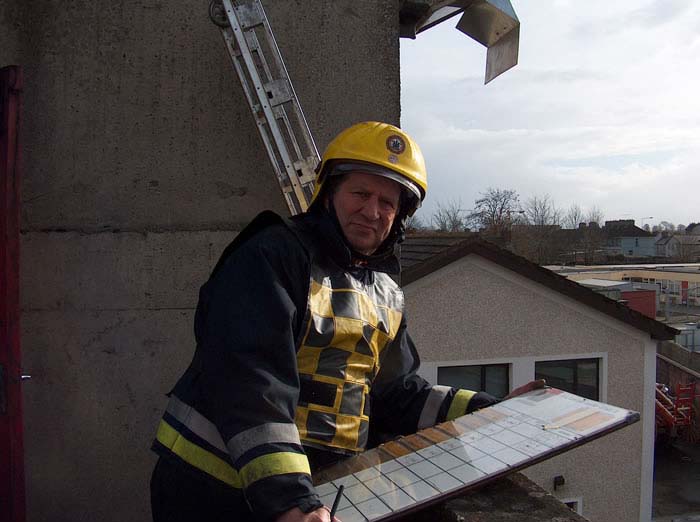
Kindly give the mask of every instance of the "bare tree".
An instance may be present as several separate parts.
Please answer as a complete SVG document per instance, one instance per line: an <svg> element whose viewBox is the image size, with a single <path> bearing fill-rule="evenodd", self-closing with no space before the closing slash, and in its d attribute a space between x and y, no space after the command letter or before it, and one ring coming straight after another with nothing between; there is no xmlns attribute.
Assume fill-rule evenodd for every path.
<svg viewBox="0 0 700 522"><path fill-rule="evenodd" d="M580 223L584 222L584 212L582 208L577 204L572 204L565 212L562 217L562 227L568 229L574 229L578 228Z"/></svg>
<svg viewBox="0 0 700 522"><path fill-rule="evenodd" d="M676 230L676 226L672 223L667 221L661 221L659 224L660 228L664 231L673 232Z"/></svg>
<svg viewBox="0 0 700 522"><path fill-rule="evenodd" d="M541 196L536 195L527 200L524 207L526 223L530 225L542 227L547 226L559 226L561 221L561 211L555 205L551 197L547 194Z"/></svg>
<svg viewBox="0 0 700 522"><path fill-rule="evenodd" d="M648 224L644 224L642 228L647 232L651 233L651 228L649 224L647 223Z"/></svg>
<svg viewBox="0 0 700 522"><path fill-rule="evenodd" d="M584 211L577 205L572 205L562 217L562 222L566 228L571 228L575 230L560 231L561 245L562 249L566 254L566 258L575 262L581 261L587 265L603 259L603 252L602 248L605 237L602 227L605 213L597 206L593 206Z"/></svg>
<svg viewBox="0 0 700 522"><path fill-rule="evenodd" d="M409 217L406 222L406 232L417 232L426 230L429 228L417 214L413 214L415 215Z"/></svg>
<svg viewBox="0 0 700 522"><path fill-rule="evenodd" d="M585 217L585 222L589 225L592 223L596 223L599 227L603 225L604 216L604 212L598 206L593 206L586 212Z"/></svg>
<svg viewBox="0 0 700 522"><path fill-rule="evenodd" d="M451 200L446 203L438 202L436 211L432 216L432 224L436 230L446 232L458 232L468 230L465 220L462 216L461 200Z"/></svg>
<svg viewBox="0 0 700 522"><path fill-rule="evenodd" d="M561 213L550 196L546 194L533 196L526 201L524 207L524 224L513 228L511 243L513 250L536 263L543 264L556 261L561 250L559 238L557 234L560 229Z"/></svg>
<svg viewBox="0 0 700 522"><path fill-rule="evenodd" d="M681 224L678 224L676 228L676 232L680 234L684 234L686 230L686 229L685 225Z"/></svg>
<svg viewBox="0 0 700 522"><path fill-rule="evenodd" d="M519 201L519 196L515 190L505 189L498 189L490 187L474 202L474 208L467 218L471 224L477 228L481 228L502 236L518 218L522 212Z"/></svg>

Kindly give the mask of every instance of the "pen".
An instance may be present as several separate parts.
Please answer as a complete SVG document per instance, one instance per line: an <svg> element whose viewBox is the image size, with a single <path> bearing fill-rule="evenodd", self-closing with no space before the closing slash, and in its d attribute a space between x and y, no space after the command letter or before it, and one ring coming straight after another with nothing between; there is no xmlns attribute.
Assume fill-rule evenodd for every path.
<svg viewBox="0 0 700 522"><path fill-rule="evenodd" d="M331 522L333 521L336 512L344 489L344 485L340 485L334 501L330 512L330 516Z"/></svg>

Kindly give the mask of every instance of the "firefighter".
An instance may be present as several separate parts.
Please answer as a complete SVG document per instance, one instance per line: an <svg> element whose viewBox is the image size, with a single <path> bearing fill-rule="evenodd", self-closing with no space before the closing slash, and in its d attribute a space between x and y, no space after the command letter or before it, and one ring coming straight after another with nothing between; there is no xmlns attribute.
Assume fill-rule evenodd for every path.
<svg viewBox="0 0 700 522"><path fill-rule="evenodd" d="M192 362L169 395L170 401L159 425L153 449L160 456L150 483L154 521L194 520L329 521L329 510L322 505L311 482L311 471L365 450L371 437L406 435L495 402L488 394L428 384L416 374L420 360L405 327L403 293L390 276L400 270L395 248L403 239L406 221L424 200L427 187L425 163L418 145L401 129L385 123L363 122L344 130L328 145L317 171L316 188L309 211L286 220L271 212L262 212L225 250L207 282L201 288L195 318L196 348Z"/></svg>

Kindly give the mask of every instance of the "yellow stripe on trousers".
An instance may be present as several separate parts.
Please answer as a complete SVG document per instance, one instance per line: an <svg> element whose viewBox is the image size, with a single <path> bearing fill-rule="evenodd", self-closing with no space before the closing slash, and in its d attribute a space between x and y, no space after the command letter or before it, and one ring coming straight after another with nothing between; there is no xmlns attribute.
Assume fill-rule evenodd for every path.
<svg viewBox="0 0 700 522"><path fill-rule="evenodd" d="M459 389L456 393L452 400L452 402L448 411L446 420L450 421L465 414L469 402L476 392L467 390L463 390Z"/></svg>
<svg viewBox="0 0 700 522"><path fill-rule="evenodd" d="M235 488L242 488L240 477L236 470L225 461L200 447L186 439L164 420L161 420L157 433L156 438L159 442L192 466L205 472L223 482Z"/></svg>

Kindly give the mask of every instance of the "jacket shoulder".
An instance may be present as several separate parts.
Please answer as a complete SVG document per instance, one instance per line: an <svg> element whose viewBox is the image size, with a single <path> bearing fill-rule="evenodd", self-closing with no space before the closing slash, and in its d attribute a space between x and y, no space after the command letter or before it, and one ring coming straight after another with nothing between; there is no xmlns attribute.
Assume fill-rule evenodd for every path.
<svg viewBox="0 0 700 522"><path fill-rule="evenodd" d="M244 244L255 243L273 245L281 251L287 251L296 247L304 250L305 254L307 249L298 232L293 222L271 211L263 211L254 218L234 239L224 250L213 270L211 275L214 276L222 267L234 252L241 248Z"/></svg>

